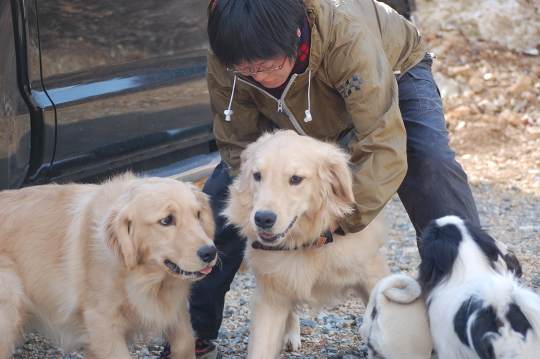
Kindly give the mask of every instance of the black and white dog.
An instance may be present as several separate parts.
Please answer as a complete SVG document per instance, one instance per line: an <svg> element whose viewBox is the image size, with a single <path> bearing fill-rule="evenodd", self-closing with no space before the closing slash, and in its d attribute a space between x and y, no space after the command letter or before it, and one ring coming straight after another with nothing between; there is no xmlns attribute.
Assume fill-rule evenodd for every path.
<svg viewBox="0 0 540 359"><path fill-rule="evenodd" d="M530 290L519 285L512 271L518 260L510 261L508 255L504 255L494 239L481 229L455 216L446 216L431 223L422 236L419 243L421 262L418 279L427 305L433 343L440 359L540 359L540 297Z"/></svg>

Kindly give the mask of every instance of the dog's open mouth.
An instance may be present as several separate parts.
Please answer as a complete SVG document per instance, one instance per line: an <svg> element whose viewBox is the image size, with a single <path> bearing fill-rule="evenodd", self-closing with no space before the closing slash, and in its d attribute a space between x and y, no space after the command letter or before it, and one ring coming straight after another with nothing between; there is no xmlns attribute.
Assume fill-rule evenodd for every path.
<svg viewBox="0 0 540 359"><path fill-rule="evenodd" d="M186 279L200 278L206 275L212 271L212 267L208 266L201 270L200 271L192 272L185 271L181 269L173 262L168 259L167 258L164 262L165 265L172 271L174 275L178 275L181 276Z"/></svg>
<svg viewBox="0 0 540 359"><path fill-rule="evenodd" d="M271 234L263 232L259 232L259 240L264 243L273 243L284 237L287 233L292 227L295 223L297 219L297 217L295 217L289 225L285 231L279 234Z"/></svg>

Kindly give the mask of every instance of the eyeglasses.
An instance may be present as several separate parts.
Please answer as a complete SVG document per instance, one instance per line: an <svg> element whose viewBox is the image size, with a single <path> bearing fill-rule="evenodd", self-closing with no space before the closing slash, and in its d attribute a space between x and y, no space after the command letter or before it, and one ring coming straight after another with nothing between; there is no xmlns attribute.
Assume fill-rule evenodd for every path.
<svg viewBox="0 0 540 359"><path fill-rule="evenodd" d="M257 69L255 72L252 67L249 67L248 70L238 70L226 68L226 71L232 72L236 74L245 75L255 75L259 73L266 72L281 70L286 60L285 56L282 62L278 67L267 69Z"/></svg>

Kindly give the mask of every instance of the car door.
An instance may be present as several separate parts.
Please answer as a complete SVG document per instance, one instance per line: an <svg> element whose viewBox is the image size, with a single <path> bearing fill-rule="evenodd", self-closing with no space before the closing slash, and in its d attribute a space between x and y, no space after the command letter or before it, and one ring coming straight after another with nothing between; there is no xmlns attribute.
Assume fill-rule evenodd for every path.
<svg viewBox="0 0 540 359"><path fill-rule="evenodd" d="M208 45L206 33L206 1L196 0L36 0L38 19L43 86L54 107L56 118L54 158L47 175L49 179L77 179L123 167L141 161L177 153L195 146L206 146L212 139L212 116L209 106L209 98L204 74L206 65L205 49Z"/></svg>

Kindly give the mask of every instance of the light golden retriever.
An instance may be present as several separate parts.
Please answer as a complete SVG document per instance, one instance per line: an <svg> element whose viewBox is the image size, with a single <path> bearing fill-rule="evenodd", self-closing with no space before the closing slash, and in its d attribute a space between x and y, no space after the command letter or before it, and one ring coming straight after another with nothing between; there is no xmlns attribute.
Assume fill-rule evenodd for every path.
<svg viewBox="0 0 540 359"><path fill-rule="evenodd" d="M217 254L213 242L214 222L206 196L194 186L170 179L136 177L128 174L98 185L79 184L59 185L46 185L0 192L0 359L7 359L13 354L17 340L26 328L35 328L69 352L77 346L84 346L85 358L106 359L131 359L126 341L136 334L162 335L170 342L173 359L194 359L194 334L189 320L188 299L191 282L205 276L216 262Z"/></svg>
<svg viewBox="0 0 540 359"><path fill-rule="evenodd" d="M232 224L240 228L242 234L248 238L245 254L245 260L254 273L257 285L252 300L252 314L248 353L248 358L273 359L278 356L283 345L293 351L300 347L300 329L297 311L302 302L314 307L330 304L341 298L351 289L356 291L367 305L371 291L378 281L390 274L385 261L378 249L385 244L387 232L383 216L379 216L361 232L348 234L344 236L334 235L333 243L317 245L318 240L334 221L348 213L353 202L352 181L348 166L348 155L333 145L288 131L278 131L275 135L267 134L248 146L242 154L241 175L231 184L229 201L223 213ZM279 248L284 250L269 250Z"/></svg>
<svg viewBox="0 0 540 359"><path fill-rule="evenodd" d="M413 278L403 274L394 274L383 279L376 285L371 294L370 299L365 311L365 315L359 331L368 348L368 359L435 359L437 355L432 355L433 347L426 304L421 296L421 288L419 283Z"/></svg>

